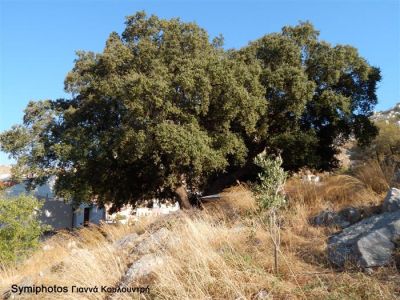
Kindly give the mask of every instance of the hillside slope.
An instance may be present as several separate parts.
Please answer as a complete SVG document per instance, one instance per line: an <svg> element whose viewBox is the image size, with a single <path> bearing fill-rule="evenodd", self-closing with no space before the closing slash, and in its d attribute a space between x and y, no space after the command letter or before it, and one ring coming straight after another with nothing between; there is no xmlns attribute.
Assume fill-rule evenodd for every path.
<svg viewBox="0 0 400 300"><path fill-rule="evenodd" d="M44 243L41 250L37 251L30 259L14 267L4 268L0 273L0 288L5 299L15 295L11 293L10 286L16 283L20 286L45 285L99 287L98 292L83 292L24 294L29 299L229 299L395 299L400 297L400 276L397 264L375 269L370 275L352 265L344 271L333 267L329 262L326 252L326 239L338 229L310 226L309 219L324 209L337 210L348 206L363 207L365 214L373 213L374 207L382 202L383 196L374 192L371 187L354 177L343 175L323 177L323 184L311 184L295 178L288 180L285 189L290 205L275 217L266 211L258 211L252 193L244 186L237 186L225 191L221 200L207 204L202 210L195 209L156 219L143 219L132 226L111 226L91 227L70 233L61 232ZM143 287L132 292L125 292L128 287ZM110 288L101 291L102 285Z"/></svg>
<svg viewBox="0 0 400 300"><path fill-rule="evenodd" d="M394 107L385 111L376 112L372 117L373 120L379 121L398 122L400 121L400 103L397 103Z"/></svg>

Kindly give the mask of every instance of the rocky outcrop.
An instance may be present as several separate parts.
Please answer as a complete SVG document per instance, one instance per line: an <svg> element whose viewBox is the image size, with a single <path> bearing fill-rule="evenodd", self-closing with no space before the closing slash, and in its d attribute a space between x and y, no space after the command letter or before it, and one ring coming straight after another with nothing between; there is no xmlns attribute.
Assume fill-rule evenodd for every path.
<svg viewBox="0 0 400 300"><path fill-rule="evenodd" d="M132 233L128 235L127 235L114 243L114 247L117 249L131 249L139 238L139 235L136 233Z"/></svg>
<svg viewBox="0 0 400 300"><path fill-rule="evenodd" d="M400 210L400 189L395 188L391 188L388 192L385 198L383 203L382 208L384 211L391 212L395 211Z"/></svg>
<svg viewBox="0 0 400 300"><path fill-rule="evenodd" d="M365 268L388 265L392 261L394 249L400 247L400 190L392 187L388 192L382 205L382 213L373 215L345 228L339 233L332 236L328 239L328 257L331 262L339 267L343 267L348 263ZM317 224L324 224L329 223L333 224L346 225L345 221L350 222L362 217L357 213L347 209L345 220L340 217L342 211L338 213L322 213L313 219Z"/></svg>
<svg viewBox="0 0 400 300"><path fill-rule="evenodd" d="M165 259L155 254L146 254L141 257L137 260L130 266L118 285L118 288L126 288L133 285L138 281L148 277L152 274L165 263ZM112 300L117 299L121 299L117 293L109 295L107 299Z"/></svg>
<svg viewBox="0 0 400 300"><path fill-rule="evenodd" d="M154 254L146 254L133 263L129 268L125 274L124 278L122 279L121 286L128 286L133 283L137 280L147 276L154 272L156 269L164 264L164 259L161 257Z"/></svg>
<svg viewBox="0 0 400 300"><path fill-rule="evenodd" d="M135 247L133 252L141 255L150 253L163 248L167 246L168 244L173 242L173 238L169 230L163 227L152 234L148 237L143 240Z"/></svg>
<svg viewBox="0 0 400 300"><path fill-rule="evenodd" d="M379 215L374 215L346 228L340 233L330 237L328 241L328 256L330 261L337 266L343 267L347 263L351 263L364 268L387 265L391 262L393 251L397 246L400 236L400 210L392 212L385 212Z"/></svg>
<svg viewBox="0 0 400 300"><path fill-rule="evenodd" d="M338 227L342 229L347 227L361 220L362 216L362 211L359 209L353 207L349 207L337 212L331 210L327 210L323 211L314 217L310 221L312 225L319 226L334 226Z"/></svg>
<svg viewBox="0 0 400 300"><path fill-rule="evenodd" d="M396 122L400 120L400 103L396 103L394 107L389 109L385 111L376 112L372 117L371 115L371 119L375 121L379 121Z"/></svg>
<svg viewBox="0 0 400 300"><path fill-rule="evenodd" d="M166 247L171 240L171 234L169 230L163 227L149 235L139 235L135 233L132 233L115 242L114 247L118 250L134 259L132 263L127 270L118 285L119 288L128 287L134 284L138 281L146 278L152 274L165 263L165 259L161 257L158 251ZM119 299L117 294L109 295L109 299ZM140 258L137 258L138 254Z"/></svg>
<svg viewBox="0 0 400 300"><path fill-rule="evenodd" d="M254 300L265 300L272 299L269 292L263 289L261 290L254 295L255 296L251 298Z"/></svg>

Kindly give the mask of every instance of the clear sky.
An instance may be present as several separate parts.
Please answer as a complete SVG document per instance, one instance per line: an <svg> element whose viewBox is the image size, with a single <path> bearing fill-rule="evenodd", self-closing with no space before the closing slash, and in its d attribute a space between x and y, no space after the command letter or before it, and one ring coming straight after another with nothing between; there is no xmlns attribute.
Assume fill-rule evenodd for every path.
<svg viewBox="0 0 400 300"><path fill-rule="evenodd" d="M370 64L380 67L383 77L378 89L379 103L376 110L388 109L400 100L400 0L316 0L252 1L206 0L190 1L148 0L144 1L126 0L0 0L0 131L10 128L13 124L21 122L24 108L29 100L53 99L67 96L63 90L63 83L66 73L72 68L76 50L102 51L104 43L110 32L115 31L121 33L124 27L124 17L140 10L166 18L179 17L185 21L194 21L209 32L211 38L221 33L225 38L225 48L240 48L250 41L269 33L278 31L285 25L295 25L301 20L310 20L321 33L319 37L333 44L349 44L358 48L361 55L367 59ZM0 152L0 164L10 163L6 155Z"/></svg>

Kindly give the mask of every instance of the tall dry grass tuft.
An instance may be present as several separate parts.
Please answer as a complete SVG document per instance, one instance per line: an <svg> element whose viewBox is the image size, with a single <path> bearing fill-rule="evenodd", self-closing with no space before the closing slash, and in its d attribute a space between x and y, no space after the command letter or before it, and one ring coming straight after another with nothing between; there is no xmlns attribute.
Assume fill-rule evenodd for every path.
<svg viewBox="0 0 400 300"><path fill-rule="evenodd" d="M395 175L398 170L398 163L392 160L388 160L380 162L376 160L369 160L363 164L356 167L353 175L374 191L379 194L387 192L388 188L392 186L397 186L399 183L394 182Z"/></svg>
<svg viewBox="0 0 400 300"><path fill-rule="evenodd" d="M240 214L249 213L256 211L258 207L252 191L251 192L250 188L243 184L240 184L224 190L220 195L220 199L216 201L212 201L208 203L204 204L204 208L211 213L216 214L214 213L219 212L219 215L227 215L232 216Z"/></svg>
<svg viewBox="0 0 400 300"><path fill-rule="evenodd" d="M274 275L264 268L263 264L269 267L273 261L271 255L266 255L262 259L260 255L262 251L269 252L273 249L267 232L261 232L255 228L251 233L248 229L232 228L227 223L217 223L206 213L200 218L193 219L185 218L179 227L172 229L176 232L177 240L167 252L158 254L164 256L167 263L165 267L157 271L157 278L154 293L157 298L164 299L249 299L262 287L268 290L272 290L275 283L281 289L286 288L274 279Z"/></svg>
<svg viewBox="0 0 400 300"><path fill-rule="evenodd" d="M285 187L285 191L289 199L289 205L305 205L310 213L315 213L323 209L340 209L347 206L369 206L378 204L381 200L381 197L375 193L372 189L359 179L355 177L347 175L334 175L317 184L313 183L305 182L297 178L293 178L288 181Z"/></svg>

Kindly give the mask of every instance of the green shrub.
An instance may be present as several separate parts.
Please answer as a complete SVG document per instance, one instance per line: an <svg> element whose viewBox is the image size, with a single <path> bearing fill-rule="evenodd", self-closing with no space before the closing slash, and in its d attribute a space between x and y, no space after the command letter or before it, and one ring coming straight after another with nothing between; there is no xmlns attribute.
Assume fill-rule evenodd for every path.
<svg viewBox="0 0 400 300"><path fill-rule="evenodd" d="M38 246L40 236L46 228L42 226L38 218L42 203L34 197L25 195L12 198L6 198L0 194L0 263L5 264L16 261L23 258Z"/></svg>
<svg viewBox="0 0 400 300"><path fill-rule="evenodd" d="M264 209L273 208L278 208L284 205L286 201L285 197L282 193L283 186L287 177L287 174L282 167L282 158L279 156L272 159L267 157L266 152L263 152L256 156L254 163L261 168L261 172L258 173L258 184L254 186L254 192L257 200L260 207Z"/></svg>
<svg viewBox="0 0 400 300"><path fill-rule="evenodd" d="M382 160L386 157L394 155L395 156L400 156L400 128L397 124L383 121L380 121L375 123L379 129L379 133L369 146L364 147L360 147L356 145L352 150L352 159L365 161L364 160L379 158L377 159Z"/></svg>

